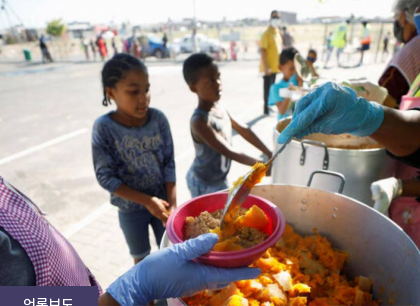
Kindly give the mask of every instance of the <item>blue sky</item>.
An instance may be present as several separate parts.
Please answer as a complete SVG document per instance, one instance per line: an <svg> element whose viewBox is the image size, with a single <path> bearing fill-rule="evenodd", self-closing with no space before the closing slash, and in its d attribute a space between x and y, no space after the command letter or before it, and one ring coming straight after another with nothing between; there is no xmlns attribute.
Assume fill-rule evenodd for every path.
<svg viewBox="0 0 420 306"><path fill-rule="evenodd" d="M65 22L78 21L89 21L93 23L108 23L113 20L118 23L129 21L134 24L153 23L157 21L166 21L169 17L174 20L179 20L193 16L193 0L67 0L6 0L22 20L27 27L44 27L47 21L56 18L62 18ZM267 18L271 10L275 9L298 12L298 18L334 15L348 16L352 13L358 16L370 17L381 16L390 16L394 0L325 0L321 3L317 0L195 0L197 18L207 20L220 20L224 17L230 19L237 19L246 17ZM0 12L0 28L9 27L9 22L4 12ZM11 15L12 23L18 21Z"/></svg>

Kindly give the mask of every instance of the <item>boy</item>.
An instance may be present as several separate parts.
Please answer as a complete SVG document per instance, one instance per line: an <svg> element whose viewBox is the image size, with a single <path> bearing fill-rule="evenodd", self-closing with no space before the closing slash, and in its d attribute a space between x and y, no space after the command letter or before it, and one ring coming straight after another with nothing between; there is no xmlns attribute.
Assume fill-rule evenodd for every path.
<svg viewBox="0 0 420 306"><path fill-rule="evenodd" d="M219 68L207 54L192 54L184 63L183 68L184 78L191 91L198 96L198 105L193 114L190 121L190 127L196 153L193 163L187 174L187 181L188 187L193 197L222 190L228 188L227 177L232 160L251 166L257 162L261 161L239 151L232 147L231 139L232 135L232 128L246 140L260 150L270 159L271 152L252 131L249 127L235 120L219 102L222 91Z"/></svg>
<svg viewBox="0 0 420 306"><path fill-rule="evenodd" d="M360 67L363 64L364 52L369 50L370 48L371 39L370 32L370 26L367 21L363 21L362 23L363 27L362 34L360 52L361 52L361 56L359 64Z"/></svg>
<svg viewBox="0 0 420 306"><path fill-rule="evenodd" d="M270 87L269 98L269 105L271 106L276 105L278 110L278 121L292 114L291 97L284 97L280 96L280 89L292 89L296 86L302 86L302 80L298 77L296 73L296 69L294 63L294 57L298 52L295 48L291 47L283 50L279 57L279 70L283 73L283 78L278 82L274 84Z"/></svg>
<svg viewBox="0 0 420 306"><path fill-rule="evenodd" d="M310 49L307 56L306 61L307 66L311 69L311 73L313 77L319 77L319 75L316 70L314 64L317 60L317 54L316 50L312 49Z"/></svg>

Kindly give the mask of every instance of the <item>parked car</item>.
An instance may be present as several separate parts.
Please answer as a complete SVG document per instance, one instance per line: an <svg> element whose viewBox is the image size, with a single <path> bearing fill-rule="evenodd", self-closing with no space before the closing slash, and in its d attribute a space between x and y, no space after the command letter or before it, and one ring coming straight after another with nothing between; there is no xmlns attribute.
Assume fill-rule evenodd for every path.
<svg viewBox="0 0 420 306"><path fill-rule="evenodd" d="M153 56L157 58L162 58L169 57L170 51L170 44L166 44L166 50L162 39L153 34L147 34L140 34L136 35L136 40L137 38L138 43L141 47L141 56L142 58L150 56ZM128 45L126 48L130 49L131 42L132 40L132 36L127 38Z"/></svg>
<svg viewBox="0 0 420 306"><path fill-rule="evenodd" d="M147 52L147 56L153 56L157 58L164 58L169 56L170 52L169 44L168 43L165 50L164 44L161 38L159 38L156 36L151 34L147 34L148 41L149 45L149 49Z"/></svg>
<svg viewBox="0 0 420 306"><path fill-rule="evenodd" d="M199 51L202 52L215 53L219 51L220 51L221 47L220 48L220 43L221 42L216 39L210 39L205 35L201 34L197 34L196 37L198 45ZM193 46L192 37L191 35L187 35L182 38L182 40L177 43L178 47L177 47L180 51L182 53L192 53L193 51Z"/></svg>

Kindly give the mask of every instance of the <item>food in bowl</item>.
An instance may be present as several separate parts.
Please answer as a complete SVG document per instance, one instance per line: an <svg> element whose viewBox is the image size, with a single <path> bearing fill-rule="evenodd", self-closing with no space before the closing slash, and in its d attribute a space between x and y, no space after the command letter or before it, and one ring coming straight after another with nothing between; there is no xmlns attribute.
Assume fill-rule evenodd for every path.
<svg viewBox="0 0 420 306"><path fill-rule="evenodd" d="M234 183L230 191L231 194L232 190L238 187L240 190L240 185L246 186L251 191L253 187L260 182L266 174L268 168L267 164L258 162L252 166L248 173L243 176L239 177ZM227 235L232 235L235 229L233 225L234 219L237 215L239 209L239 205L230 205L230 206L224 217L224 232L229 234Z"/></svg>
<svg viewBox="0 0 420 306"><path fill-rule="evenodd" d="M250 209L240 208L234 219L232 226L222 231L220 229L220 221L222 214L222 210L220 209L210 213L207 211L202 212L198 217L187 217L185 220L185 235L186 239L190 239L206 233L215 233L219 235L219 241L212 250L221 252L236 251L252 247L264 241L269 236L263 231L269 222L269 221L266 215L259 207L254 205Z"/></svg>
<svg viewBox="0 0 420 306"><path fill-rule="evenodd" d="M296 233L290 225L286 225L284 233L274 246L270 248L250 266L261 268L262 272L257 279L236 282L221 290L211 291L203 291L191 297L186 297L182 300L189 306L197 305L206 306L286 306L305 306L352 305L378 306L380 301L374 301L371 293L372 289L372 282L368 277L360 276L351 281L343 272L343 266L348 257L347 253L333 248L328 240L317 233L313 235L303 237Z"/></svg>
<svg viewBox="0 0 420 306"><path fill-rule="evenodd" d="M259 207L268 219L268 224L262 231L268 235L267 239L253 247L242 250L229 252L211 251L203 255L199 256L196 260L201 263L218 267L229 268L235 268L248 266L262 255L269 247L273 246L283 233L286 224L284 215L278 207L266 199L250 194L245 200L241 207L249 209L254 205ZM170 215L166 226L169 241L174 244L182 242L186 240L185 233L185 221L187 217L198 217L203 211L213 212L218 209L223 209L228 197L228 192L218 192L201 196L190 200L179 207Z"/></svg>

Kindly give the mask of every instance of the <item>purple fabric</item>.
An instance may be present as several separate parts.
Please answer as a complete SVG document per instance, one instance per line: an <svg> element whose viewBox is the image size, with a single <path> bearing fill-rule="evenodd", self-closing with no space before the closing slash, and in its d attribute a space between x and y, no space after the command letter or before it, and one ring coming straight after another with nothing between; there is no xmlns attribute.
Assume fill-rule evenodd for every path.
<svg viewBox="0 0 420 306"><path fill-rule="evenodd" d="M98 296L102 293L102 289L70 243L43 217L44 213L32 202L28 198L11 186L0 176L0 224L14 239L18 241L29 257L34 267L37 286L98 286Z"/></svg>

